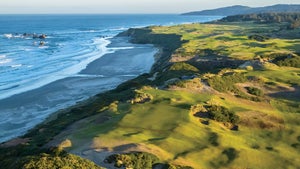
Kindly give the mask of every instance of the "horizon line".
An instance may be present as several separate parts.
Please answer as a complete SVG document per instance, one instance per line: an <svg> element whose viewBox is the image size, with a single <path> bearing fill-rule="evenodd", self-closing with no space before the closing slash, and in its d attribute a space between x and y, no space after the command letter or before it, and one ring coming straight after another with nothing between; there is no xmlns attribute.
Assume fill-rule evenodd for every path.
<svg viewBox="0 0 300 169"><path fill-rule="evenodd" d="M180 15L184 13L0 13L0 15L135 15L139 14L144 15Z"/></svg>

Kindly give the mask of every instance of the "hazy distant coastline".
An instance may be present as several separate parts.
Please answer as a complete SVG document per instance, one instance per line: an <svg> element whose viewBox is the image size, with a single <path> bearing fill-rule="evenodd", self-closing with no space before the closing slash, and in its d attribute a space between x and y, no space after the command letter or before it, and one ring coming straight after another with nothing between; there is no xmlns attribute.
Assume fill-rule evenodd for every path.
<svg viewBox="0 0 300 169"><path fill-rule="evenodd" d="M276 5L261 7L250 7L246 6L238 5L233 6L225 7L214 9L199 11L195 11L191 12L183 13L183 15L213 15L211 16L217 15L226 16L244 14L261 13L276 12L274 13L287 12L299 12L300 10L300 4L280 4Z"/></svg>

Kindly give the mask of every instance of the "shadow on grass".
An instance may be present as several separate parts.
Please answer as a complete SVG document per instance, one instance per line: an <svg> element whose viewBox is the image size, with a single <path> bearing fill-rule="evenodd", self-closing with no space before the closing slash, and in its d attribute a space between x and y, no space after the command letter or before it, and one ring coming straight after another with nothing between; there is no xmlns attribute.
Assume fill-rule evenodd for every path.
<svg viewBox="0 0 300 169"><path fill-rule="evenodd" d="M159 138L153 138L147 140L149 141L158 141L166 139L168 137L161 137Z"/></svg>
<svg viewBox="0 0 300 169"><path fill-rule="evenodd" d="M233 148L227 148L229 149L225 149L222 153L222 154L226 155L228 159L227 164L231 163L232 161L238 157L238 152Z"/></svg>
<svg viewBox="0 0 300 169"><path fill-rule="evenodd" d="M189 110L192 105L191 104L187 104L181 103L183 104L176 104L175 106L182 109L186 109Z"/></svg>
<svg viewBox="0 0 300 169"><path fill-rule="evenodd" d="M246 38L238 37L219 37L215 38L216 40L229 41L233 41L237 40L241 41L248 40Z"/></svg>
<svg viewBox="0 0 300 169"><path fill-rule="evenodd" d="M275 98L287 99L293 101L298 101L299 103L300 99L300 87L298 86L293 86L295 90L293 91L282 91L268 95Z"/></svg>
<svg viewBox="0 0 300 169"><path fill-rule="evenodd" d="M219 138L218 134L213 132L211 132L210 134L209 132L209 136L208 140L210 143L212 145L216 147L217 146L219 146L218 138Z"/></svg>
<svg viewBox="0 0 300 169"><path fill-rule="evenodd" d="M229 148L228 148L222 151L222 152L218 158L211 162L212 166L215 168L223 168L223 167L228 165L232 163L238 156L238 151L231 147Z"/></svg>
<svg viewBox="0 0 300 169"><path fill-rule="evenodd" d="M124 134L122 135L128 137L142 133L139 131L137 132L136 132Z"/></svg>

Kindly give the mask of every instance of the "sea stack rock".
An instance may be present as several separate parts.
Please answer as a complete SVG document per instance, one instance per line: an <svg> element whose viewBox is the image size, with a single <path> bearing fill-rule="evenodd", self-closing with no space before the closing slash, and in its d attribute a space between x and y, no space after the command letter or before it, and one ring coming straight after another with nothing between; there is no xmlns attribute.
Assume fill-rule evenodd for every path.
<svg viewBox="0 0 300 169"><path fill-rule="evenodd" d="M39 45L42 46L46 45L45 44L45 42L44 41L40 41Z"/></svg>
<svg viewBox="0 0 300 169"><path fill-rule="evenodd" d="M47 37L45 36L47 35L43 34L38 37L41 39L45 39Z"/></svg>

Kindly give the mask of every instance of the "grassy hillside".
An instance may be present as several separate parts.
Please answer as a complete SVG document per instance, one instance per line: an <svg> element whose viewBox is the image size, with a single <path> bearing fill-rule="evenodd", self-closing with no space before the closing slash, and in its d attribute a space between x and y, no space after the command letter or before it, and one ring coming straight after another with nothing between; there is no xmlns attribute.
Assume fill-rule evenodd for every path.
<svg viewBox="0 0 300 169"><path fill-rule="evenodd" d="M299 66L300 38L291 38L299 29L292 30L282 29L282 24L256 24L251 22L236 23L192 24L167 27L158 26L140 29L132 29L122 34L124 36L131 36L134 43L152 43L161 48L161 56L156 56L157 62L151 73L143 75L121 85L115 90L99 95L88 103L73 109L51 122L41 125L23 137L29 140L17 148L1 148L1 164L9 166L16 157L24 157L28 158L37 152L41 153L49 147L56 146L69 152L91 160L103 167L122 167L145 168L157 167L166 168L269 168L299 168L300 140L300 70ZM20 163L26 167L33 163L25 160Z"/></svg>

